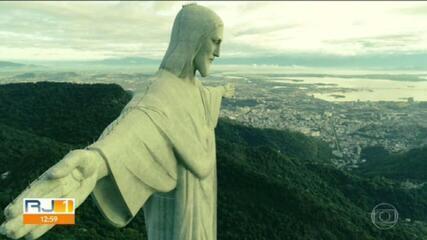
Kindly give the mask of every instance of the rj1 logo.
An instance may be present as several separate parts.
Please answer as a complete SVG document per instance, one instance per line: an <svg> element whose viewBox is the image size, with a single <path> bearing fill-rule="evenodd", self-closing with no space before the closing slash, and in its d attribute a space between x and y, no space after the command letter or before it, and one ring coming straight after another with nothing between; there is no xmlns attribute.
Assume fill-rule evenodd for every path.
<svg viewBox="0 0 427 240"><path fill-rule="evenodd" d="M70 198L25 198L23 201L23 218L24 224L75 224L75 214L74 209L75 203L74 199Z"/></svg>

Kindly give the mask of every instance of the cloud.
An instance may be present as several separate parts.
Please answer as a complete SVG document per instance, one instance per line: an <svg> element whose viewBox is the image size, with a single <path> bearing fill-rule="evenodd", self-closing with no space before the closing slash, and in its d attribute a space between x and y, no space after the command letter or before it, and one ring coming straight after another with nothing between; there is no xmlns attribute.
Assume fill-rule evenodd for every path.
<svg viewBox="0 0 427 240"><path fill-rule="evenodd" d="M96 58L106 53L105 57L115 56L132 52L156 57L166 49L170 30L173 20L170 16L162 14L162 11L151 11L155 9L159 9L158 4L126 3L121 2L105 3L92 2L88 3L38 3L30 2L25 5L16 2L2 5L0 13L0 39L3 47L8 47L12 49L38 47L42 49L55 49L69 53L73 50L99 51ZM79 57L75 54L69 55L64 54L63 57ZM35 57L31 53L29 57Z"/></svg>
<svg viewBox="0 0 427 240"><path fill-rule="evenodd" d="M398 52L427 50L427 14L423 14L427 8L426 3L344 2L215 2L207 1L198 3L212 9L224 20L225 29L222 56L243 56L268 55L274 53L292 53L305 52L322 54L351 55L393 51ZM140 56L152 58L161 58L167 47L173 22L176 14L187 1L133 2L0 2L0 39L3 59L70 59L88 58L96 59L113 57Z"/></svg>
<svg viewBox="0 0 427 240"><path fill-rule="evenodd" d="M385 53L390 54L398 52L412 52L418 49L427 49L427 45L425 44L427 39L427 34L417 34L413 33L411 34L395 34L376 36L370 37L342 39L338 40L325 40L324 43L325 45L346 47L354 49L360 53Z"/></svg>
<svg viewBox="0 0 427 240"><path fill-rule="evenodd" d="M298 25L296 24L282 24L284 25L272 26L252 27L250 26L238 31L239 32L234 33L233 35L237 37L245 35L251 35L258 34L256 35L262 34L266 34L279 31L284 31L282 30L298 27Z"/></svg>
<svg viewBox="0 0 427 240"><path fill-rule="evenodd" d="M427 16L427 6L417 6L415 7L407 7L399 9L398 10L397 12L410 15L420 15Z"/></svg>

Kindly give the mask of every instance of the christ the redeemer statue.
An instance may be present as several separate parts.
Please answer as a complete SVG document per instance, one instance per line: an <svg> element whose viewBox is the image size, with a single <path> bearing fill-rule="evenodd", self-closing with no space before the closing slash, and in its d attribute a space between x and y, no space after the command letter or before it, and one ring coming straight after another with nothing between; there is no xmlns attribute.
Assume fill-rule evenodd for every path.
<svg viewBox="0 0 427 240"><path fill-rule="evenodd" d="M77 207L91 194L104 216L115 226L122 227L128 224L142 207L144 212L149 240L216 240L217 179L216 170L216 153L214 129L217 123L222 97L230 97L234 95L234 86L230 84L218 87L205 87L195 77L196 69L203 78L208 74L210 65L215 57L219 57L224 25L221 20L213 11L193 3L183 7L176 17L173 27L169 46L158 71L151 79L148 88L136 92L119 117L107 127L97 141L85 149L72 151L37 179L11 203L5 209L6 220L0 227L1 233L15 239L25 236L28 239L36 239L53 227L53 225L24 225L22 215L22 198L75 198Z"/></svg>

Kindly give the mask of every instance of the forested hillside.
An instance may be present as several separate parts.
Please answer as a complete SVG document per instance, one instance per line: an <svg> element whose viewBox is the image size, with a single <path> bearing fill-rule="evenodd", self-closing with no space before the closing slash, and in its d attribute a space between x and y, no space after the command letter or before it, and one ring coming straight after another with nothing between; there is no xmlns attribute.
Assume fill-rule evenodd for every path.
<svg viewBox="0 0 427 240"><path fill-rule="evenodd" d="M362 155L367 161L361 167L357 172L365 176L378 176L378 175L398 180L407 180L422 183L427 182L427 145L421 148L413 149L407 152L401 153L390 153L381 146L373 146L375 147L370 147L363 150Z"/></svg>

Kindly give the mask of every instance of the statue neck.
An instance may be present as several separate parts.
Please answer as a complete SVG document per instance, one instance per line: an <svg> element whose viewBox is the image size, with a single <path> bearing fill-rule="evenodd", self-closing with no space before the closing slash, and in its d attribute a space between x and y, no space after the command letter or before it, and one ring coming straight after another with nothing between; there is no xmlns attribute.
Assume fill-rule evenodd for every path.
<svg viewBox="0 0 427 240"><path fill-rule="evenodd" d="M159 71L161 74L165 74L170 76L168 77L173 77L190 84L195 85L196 85L195 71L194 73L184 77L180 76L176 73L174 73L174 72L164 68L160 68Z"/></svg>
<svg viewBox="0 0 427 240"><path fill-rule="evenodd" d="M194 69L190 72L186 73L182 73L180 74L171 70L163 68L159 68L159 70L164 71L168 73L173 75L177 78L184 81L195 85L196 80L195 76L196 70Z"/></svg>

